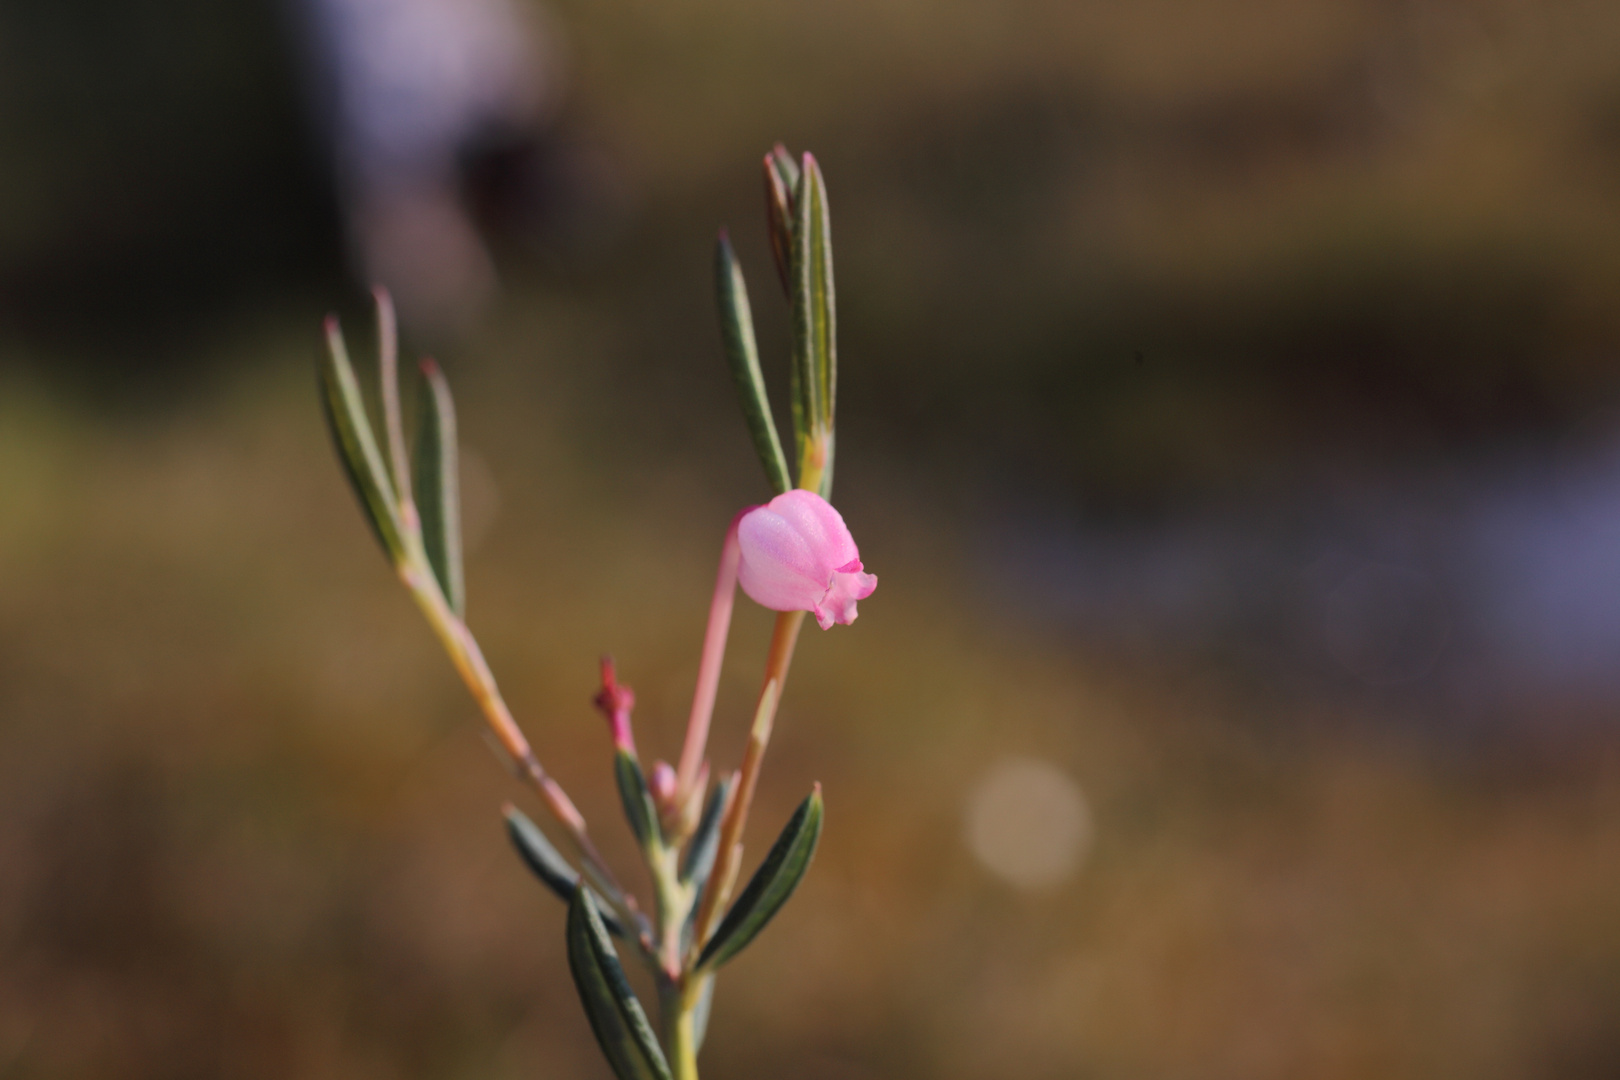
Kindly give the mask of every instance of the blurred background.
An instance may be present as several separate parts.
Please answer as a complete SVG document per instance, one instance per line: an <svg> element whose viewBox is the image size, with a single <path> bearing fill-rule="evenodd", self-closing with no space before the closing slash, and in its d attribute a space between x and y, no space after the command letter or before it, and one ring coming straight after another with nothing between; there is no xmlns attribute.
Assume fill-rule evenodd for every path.
<svg viewBox="0 0 1620 1080"><path fill-rule="evenodd" d="M472 622L519 717L615 858L630 855L610 794L608 740L589 704L603 651L637 690L643 753L677 752L720 538L730 513L766 496L719 352L708 262L715 229L729 225L749 277L769 377L783 401L787 321L764 236L758 160L774 140L816 152L830 184L841 318L839 504L882 584L856 625L803 639L753 824L750 865L814 779L825 784L830 818L816 867L792 906L721 978L704 1075L800 1078L1610 1078L1620 1071L1620 6L1588 0L839 1L581 0L9 0L0 10L0 1077L605 1078L562 960L562 910L505 848L500 803L527 798L488 755L471 705L364 528L322 428L312 374L323 314L339 311L358 357L372 348L364 284L380 278L399 296L408 352L434 351L460 395ZM736 761L770 617L741 605L712 752Z"/></svg>

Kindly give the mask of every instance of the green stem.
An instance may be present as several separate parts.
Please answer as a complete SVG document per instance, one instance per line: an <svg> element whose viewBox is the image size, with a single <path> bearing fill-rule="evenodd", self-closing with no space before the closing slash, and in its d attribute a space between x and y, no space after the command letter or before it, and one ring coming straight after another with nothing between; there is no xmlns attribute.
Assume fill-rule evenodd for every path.
<svg viewBox="0 0 1620 1080"><path fill-rule="evenodd" d="M697 1051L695 1036L695 999L686 993L680 984L670 984L661 993L661 1018L664 1024L665 1050L674 1080L698 1080Z"/></svg>
<svg viewBox="0 0 1620 1080"><path fill-rule="evenodd" d="M445 648L451 660L483 714L494 736L539 794L544 804L565 830L581 860L581 868L627 922L627 926L638 926L642 921L630 896L623 890L588 835L585 820L561 786L543 767L508 709L478 645L463 621L449 608L426 557L418 535L407 534L407 552L396 568L399 576Z"/></svg>

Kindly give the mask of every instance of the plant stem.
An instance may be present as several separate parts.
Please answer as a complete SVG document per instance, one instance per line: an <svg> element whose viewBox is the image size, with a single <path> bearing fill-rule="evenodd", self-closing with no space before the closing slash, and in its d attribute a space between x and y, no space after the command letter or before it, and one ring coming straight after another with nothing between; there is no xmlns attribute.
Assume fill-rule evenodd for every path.
<svg viewBox="0 0 1620 1080"><path fill-rule="evenodd" d="M656 898L655 919L657 930L655 979L658 987L660 1019L663 1026L663 1045L674 1080L697 1080L696 1006L701 998L702 980L692 982L693 974L683 970L682 932L694 902L693 889L679 877L679 850L656 840L644 849L648 869L653 880Z"/></svg>
<svg viewBox="0 0 1620 1080"><path fill-rule="evenodd" d="M450 609L425 558L410 552L398 567L399 575L441 641L496 738L538 792L553 817L565 828L581 860L582 868L632 926L640 921L634 906L591 841L583 817L561 786L545 771L503 699L491 671L469 629Z"/></svg>
<svg viewBox="0 0 1620 1080"><path fill-rule="evenodd" d="M692 941L692 949L699 952L707 939L717 916L728 900L738 872L742 852L741 839L763 759L774 725L774 719L805 612L779 612L775 625L764 680L737 786L722 824L717 861L711 876L711 886L705 890Z"/></svg>
<svg viewBox="0 0 1620 1080"><path fill-rule="evenodd" d="M716 696L734 602L740 557L737 527L746 510L736 515L729 526L724 542L700 662L700 667L682 753L677 772L677 803L684 806L691 794L691 789L702 763Z"/></svg>
<svg viewBox="0 0 1620 1080"><path fill-rule="evenodd" d="M665 986L661 991L660 1013L664 1026L664 1048L674 1080L698 1080L695 1011L696 995L689 994L682 982Z"/></svg>

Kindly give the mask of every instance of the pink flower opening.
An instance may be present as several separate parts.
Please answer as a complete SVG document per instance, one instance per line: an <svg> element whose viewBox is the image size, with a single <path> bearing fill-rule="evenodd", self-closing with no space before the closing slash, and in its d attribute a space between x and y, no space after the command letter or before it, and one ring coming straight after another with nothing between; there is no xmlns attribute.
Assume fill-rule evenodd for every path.
<svg viewBox="0 0 1620 1080"><path fill-rule="evenodd" d="M824 631L836 623L848 625L857 618L857 602L870 596L877 586L877 577L864 571L855 542L838 511L814 492L795 488L743 514L737 527L741 557L737 576L742 589L752 600L774 611L811 611Z"/></svg>

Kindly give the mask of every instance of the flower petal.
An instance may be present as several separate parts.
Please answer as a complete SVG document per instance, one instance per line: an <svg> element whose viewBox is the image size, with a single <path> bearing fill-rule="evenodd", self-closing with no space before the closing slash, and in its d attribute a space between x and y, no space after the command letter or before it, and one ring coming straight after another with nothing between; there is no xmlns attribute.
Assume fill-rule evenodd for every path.
<svg viewBox="0 0 1620 1080"><path fill-rule="evenodd" d="M819 627L827 630L834 622L845 625L853 623L857 616L857 601L870 596L877 586L877 576L860 572L857 560L855 572L835 572L830 586L825 595L814 609Z"/></svg>
<svg viewBox="0 0 1620 1080"><path fill-rule="evenodd" d="M761 605L777 611L812 611L824 630L836 622L849 623L855 616L855 602L871 594L877 578L863 572L857 547L840 514L816 493L795 489L745 513L737 525L740 554L738 580L745 593Z"/></svg>
<svg viewBox="0 0 1620 1080"><path fill-rule="evenodd" d="M777 611L808 610L827 588L829 576L807 539L785 518L768 505L749 512L738 525L738 538L741 555L739 566L739 582L745 593L763 606Z"/></svg>

